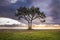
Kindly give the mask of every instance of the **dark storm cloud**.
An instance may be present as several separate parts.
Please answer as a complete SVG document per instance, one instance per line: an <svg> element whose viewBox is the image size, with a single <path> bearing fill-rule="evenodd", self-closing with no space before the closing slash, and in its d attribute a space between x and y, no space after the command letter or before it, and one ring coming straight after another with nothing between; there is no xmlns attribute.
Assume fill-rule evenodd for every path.
<svg viewBox="0 0 60 40"><path fill-rule="evenodd" d="M16 17L14 15L16 14L14 14L17 8L19 8L21 6L28 6L32 3L29 1L25 0L21 1L23 0L17 0L17 2L12 1L11 3L10 0L0 0L0 15L5 17L14 18Z"/></svg>
<svg viewBox="0 0 60 40"><path fill-rule="evenodd" d="M0 0L0 6L4 6L9 5L9 2L6 0Z"/></svg>
<svg viewBox="0 0 60 40"><path fill-rule="evenodd" d="M0 7L0 15L4 17L9 17L14 18L13 14L14 16L13 12L14 14L14 9L10 9L10 8L6 6L7 7Z"/></svg>
<svg viewBox="0 0 60 40"><path fill-rule="evenodd" d="M56 23L60 24L60 0L52 0L52 2L50 6L52 10L51 11L51 16L52 16L54 20L52 20Z"/></svg>
<svg viewBox="0 0 60 40"><path fill-rule="evenodd" d="M16 19L14 18L16 18L14 14L15 14L16 9L20 7L21 6L31 7L32 6L39 7L41 10L42 11L47 15L47 20L46 18L48 24L49 23L53 23L51 22L58 23L60 23L60 0L0 0L0 16L12 18ZM53 20L54 21L52 21L52 20ZM59 22L57 22L57 21L58 21ZM35 21L35 23L36 23L36 22ZM40 22L39 21L39 23L40 23Z"/></svg>
<svg viewBox="0 0 60 40"><path fill-rule="evenodd" d="M15 20L14 12L15 14L16 9L20 7L21 6L26 6L27 7L34 6L38 7L48 15L50 14L48 14L49 12L48 13L49 9L47 9L49 5L50 1L51 0L0 0L0 15L5 17L14 18ZM50 22L49 19L47 19L48 21L46 22ZM52 17L47 17L50 18ZM35 23L35 22L34 21L34 23ZM39 23L40 23L40 22L39 21Z"/></svg>

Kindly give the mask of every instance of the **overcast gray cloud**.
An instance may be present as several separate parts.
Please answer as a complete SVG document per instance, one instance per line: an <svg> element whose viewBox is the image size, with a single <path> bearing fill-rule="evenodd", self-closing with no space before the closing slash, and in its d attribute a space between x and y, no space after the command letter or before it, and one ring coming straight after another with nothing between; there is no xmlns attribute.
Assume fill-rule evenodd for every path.
<svg viewBox="0 0 60 40"><path fill-rule="evenodd" d="M33 3L29 6L32 6L39 7L41 12L44 12L47 17L46 18L46 23L55 23L51 21L54 19L50 16L48 15L50 15L50 11L51 11L50 7L49 7L51 3L51 0L33 0ZM37 23L40 23L38 19L36 20L38 20ZM35 19L34 24L36 21Z"/></svg>
<svg viewBox="0 0 60 40"><path fill-rule="evenodd" d="M51 4L50 5L50 9L51 9L50 13L51 15L50 16L54 19L53 22L60 24L60 0L52 0Z"/></svg>

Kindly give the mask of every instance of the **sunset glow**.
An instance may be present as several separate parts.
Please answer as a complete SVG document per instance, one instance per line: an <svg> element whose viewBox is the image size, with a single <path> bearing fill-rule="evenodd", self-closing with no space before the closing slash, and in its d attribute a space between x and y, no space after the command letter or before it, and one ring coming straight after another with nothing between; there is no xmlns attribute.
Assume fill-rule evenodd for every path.
<svg viewBox="0 0 60 40"><path fill-rule="evenodd" d="M31 28L35 29L60 29L60 25L56 24L39 24L41 25L36 25Z"/></svg>

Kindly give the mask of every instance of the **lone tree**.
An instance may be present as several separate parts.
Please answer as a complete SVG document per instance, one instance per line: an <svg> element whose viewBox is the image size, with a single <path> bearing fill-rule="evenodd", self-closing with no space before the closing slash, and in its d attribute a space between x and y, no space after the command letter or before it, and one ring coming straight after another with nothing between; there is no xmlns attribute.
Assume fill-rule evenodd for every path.
<svg viewBox="0 0 60 40"><path fill-rule="evenodd" d="M21 8L17 9L17 13L14 15L16 16L20 19L21 18L25 19L28 23L28 29L31 30L32 28L32 21L37 18L42 19L44 19L40 22L45 22L45 17L46 17L44 13L42 11L41 13L38 7L35 7L28 8L24 7L19 7Z"/></svg>

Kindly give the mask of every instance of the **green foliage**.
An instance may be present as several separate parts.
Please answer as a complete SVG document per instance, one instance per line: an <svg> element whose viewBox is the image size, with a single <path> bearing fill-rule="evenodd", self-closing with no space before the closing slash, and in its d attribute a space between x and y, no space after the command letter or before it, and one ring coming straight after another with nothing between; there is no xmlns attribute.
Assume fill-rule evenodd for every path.
<svg viewBox="0 0 60 40"><path fill-rule="evenodd" d="M18 18L23 18L28 21L31 21L37 18L43 18L44 19L46 17L44 13L42 11L41 13L38 7L35 7L27 8L25 7L19 7L21 8L17 9L17 12L15 16L20 17Z"/></svg>
<svg viewBox="0 0 60 40"><path fill-rule="evenodd" d="M42 11L41 13L38 7L35 7L27 8L25 7L19 7L21 8L17 9L17 13L14 15L18 17L18 19L22 18L26 20L28 22L28 26L29 28L27 29L31 30L32 25L32 21L38 18L41 19L42 17L43 21L42 19L41 22L45 22L46 15L45 17L45 15Z"/></svg>
<svg viewBox="0 0 60 40"><path fill-rule="evenodd" d="M47 30L43 31L45 30L36 31L38 30L33 31L35 30L30 30L22 31L18 30L20 31L10 31L0 32L0 40L60 40L60 31L56 31L52 30L54 31L49 30L45 31Z"/></svg>

